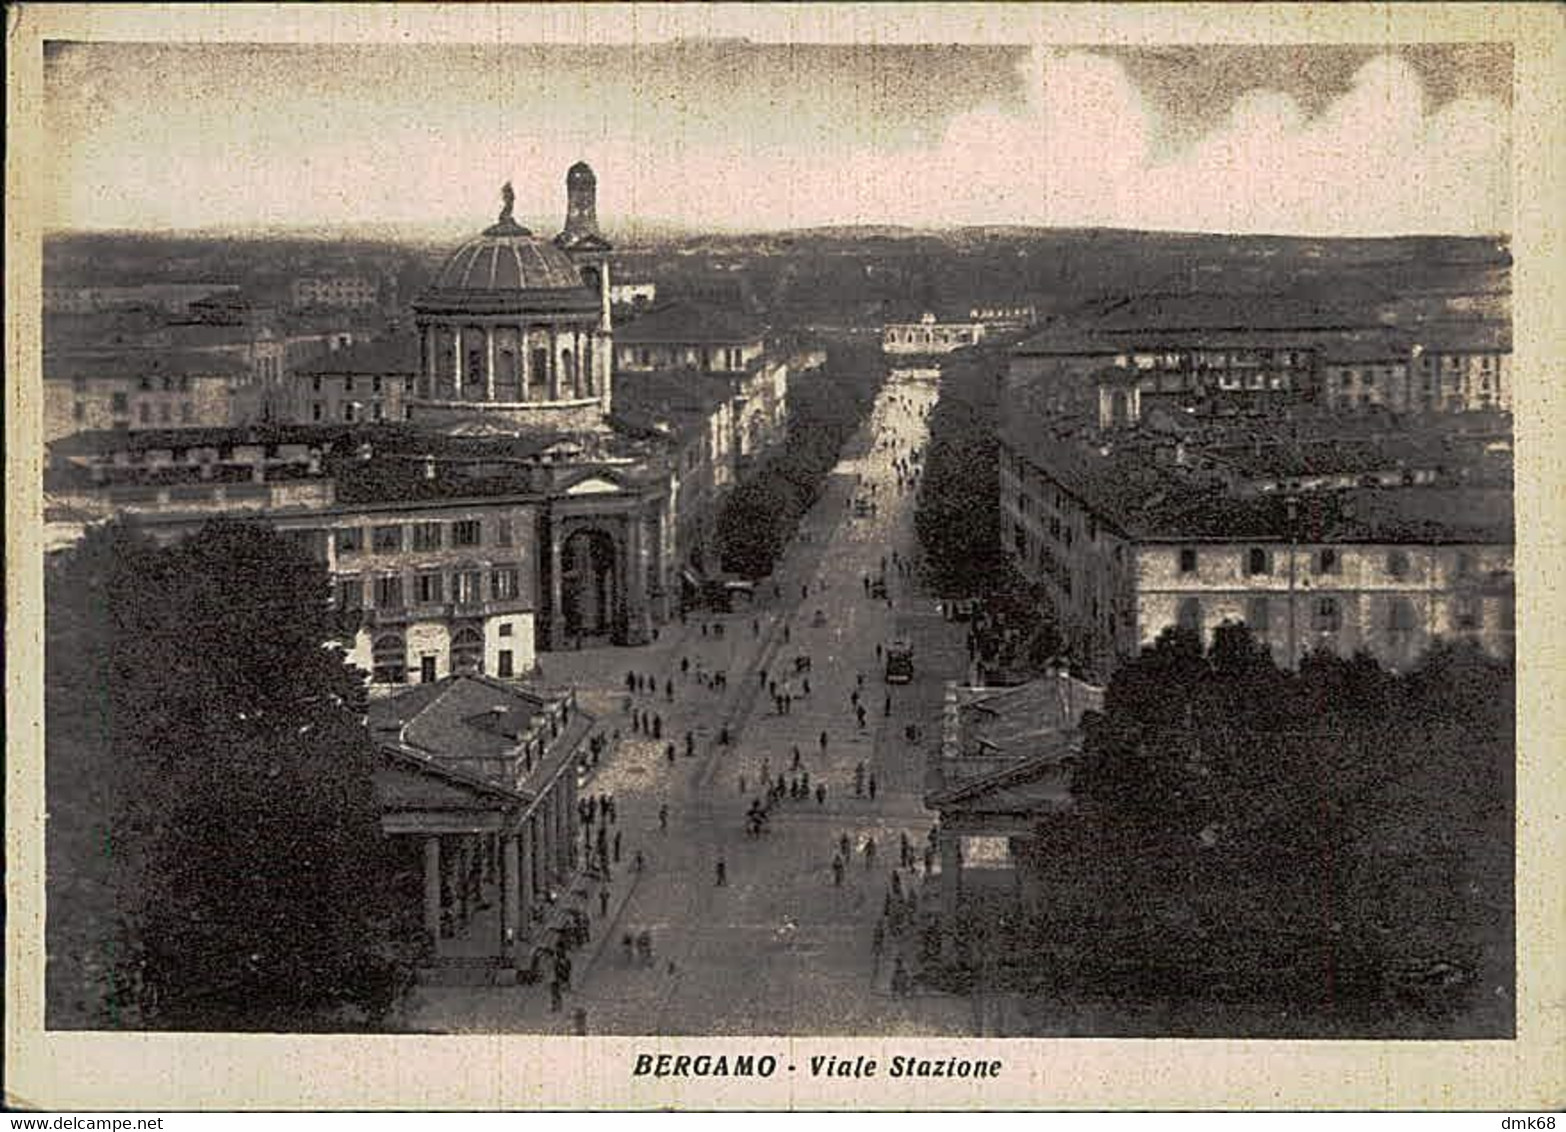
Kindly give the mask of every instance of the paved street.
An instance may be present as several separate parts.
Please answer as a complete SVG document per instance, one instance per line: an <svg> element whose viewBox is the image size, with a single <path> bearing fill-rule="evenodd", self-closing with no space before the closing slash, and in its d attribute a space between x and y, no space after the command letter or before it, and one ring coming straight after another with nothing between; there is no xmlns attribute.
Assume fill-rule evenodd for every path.
<svg viewBox="0 0 1566 1132"><path fill-rule="evenodd" d="M891 556L914 553L913 489L898 490L895 460L924 442L923 408L935 398L933 384L885 386L867 428L852 441L773 579L759 586L756 609L719 616L696 614L646 647L545 655L545 680L579 685L582 703L621 738L584 790L614 796L624 845L610 893L606 932L596 889L589 896L594 938L580 953L564 1012L551 1014L545 988L421 987L408 1020L417 1029L569 1031L580 1007L592 1033L941 1034L971 1032L968 1000L926 993L895 997L887 983L898 950L915 966L914 936L891 940L881 963L873 954L872 939L904 834L915 846L916 864L899 878L916 890L930 820L921 803L924 755L904 737L913 722L928 743L939 725L941 682L961 672L961 633L900 572ZM764 799L763 770L774 780L809 774L811 797L778 801L764 834L748 836L745 815L753 798ZM884 682L878 647L900 635L915 643L915 682L893 688ZM632 710L658 716L660 738L637 734L627 707L626 673L652 677L657 692L633 696ZM625 955L622 936L650 931L655 960L648 966ZM834 884L831 862L844 835L854 846L841 886ZM868 596L863 579L879 575L885 558L889 601ZM786 713L776 711L773 684L794 699ZM875 503L874 516L854 516L855 497ZM867 713L861 729L851 699L856 690ZM865 794L855 797L855 769L863 763ZM638 877L629 864L638 849L648 864ZM726 675L726 688L709 687L717 671ZM668 806L668 830L659 830L661 806ZM731 746L717 742L724 726L731 730ZM800 656L809 656L809 671L795 671Z"/></svg>

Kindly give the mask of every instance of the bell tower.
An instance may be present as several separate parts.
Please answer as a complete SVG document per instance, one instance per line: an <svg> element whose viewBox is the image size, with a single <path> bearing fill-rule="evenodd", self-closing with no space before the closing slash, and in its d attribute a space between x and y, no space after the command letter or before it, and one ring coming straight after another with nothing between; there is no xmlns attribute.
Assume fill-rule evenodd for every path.
<svg viewBox="0 0 1566 1132"><path fill-rule="evenodd" d="M599 231L596 213L596 176L587 162L579 161L570 167L566 175L567 211L564 227L554 242L570 259L577 268L584 283L598 294L600 304L599 341L602 348L596 352L592 364L596 367L597 387L604 391L604 412L609 412L612 375L612 332L609 255L613 247Z"/></svg>

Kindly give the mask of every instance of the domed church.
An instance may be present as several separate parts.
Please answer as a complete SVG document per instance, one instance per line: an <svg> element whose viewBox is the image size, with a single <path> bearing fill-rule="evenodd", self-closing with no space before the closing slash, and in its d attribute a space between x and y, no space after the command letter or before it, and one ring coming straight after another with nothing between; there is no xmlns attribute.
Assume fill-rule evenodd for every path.
<svg viewBox="0 0 1566 1132"><path fill-rule="evenodd" d="M552 242L536 235L513 218L514 194L509 181L502 189L503 207L496 222L454 251L414 305L420 352L419 371L410 409L412 422L456 433L477 434L522 430L579 433L605 430L612 397L612 333L608 255L613 248L599 232L596 217L596 178L588 165L579 161L567 174L568 206L565 227Z"/></svg>

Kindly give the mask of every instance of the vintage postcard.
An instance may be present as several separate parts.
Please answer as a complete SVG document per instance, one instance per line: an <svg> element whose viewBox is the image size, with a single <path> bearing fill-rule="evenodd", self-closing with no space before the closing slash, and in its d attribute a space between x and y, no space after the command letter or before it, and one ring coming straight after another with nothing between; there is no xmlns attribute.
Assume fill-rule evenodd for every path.
<svg viewBox="0 0 1566 1132"><path fill-rule="evenodd" d="M151 6L22 4L8 10L8 1105L49 1109L636 1109L1553 1108L1563 1101L1558 555L1562 12L1544 6Z"/></svg>

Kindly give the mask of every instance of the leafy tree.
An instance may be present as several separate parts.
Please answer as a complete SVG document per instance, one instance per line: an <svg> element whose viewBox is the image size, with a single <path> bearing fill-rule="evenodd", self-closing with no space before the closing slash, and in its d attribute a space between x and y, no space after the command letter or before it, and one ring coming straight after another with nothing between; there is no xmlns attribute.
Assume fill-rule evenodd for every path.
<svg viewBox="0 0 1566 1132"><path fill-rule="evenodd" d="M755 578L769 574L801 518L819 498L828 475L840 457L843 446L866 419L886 370L877 353L864 347L833 346L826 367L799 375L790 385L788 435L781 446L763 455L724 501L717 520L725 569Z"/></svg>
<svg viewBox="0 0 1566 1132"><path fill-rule="evenodd" d="M1102 715L1088 718L1072 816L1040 826L1036 865L1048 874L1050 890L1026 946L1036 958L1023 966L1048 985L1142 1002L1269 1003L1294 1015L1295 1033L1504 1034L1511 983L1512 672L1471 647L1437 646L1408 674L1390 674L1369 657L1312 656L1294 673L1279 670L1244 626L1225 626L1205 651L1195 635L1173 628L1113 677Z"/></svg>
<svg viewBox="0 0 1566 1132"><path fill-rule="evenodd" d="M346 1010L377 1018L391 1006L405 972L388 954L385 855L372 781L376 754L362 721L363 681L336 644L345 630L329 606L327 573L302 547L263 526L223 521L170 548L153 547L122 526L95 532L50 570L48 620L51 961L62 954L53 943L85 942L92 961L51 971L51 999L66 1024L102 1024L150 1028L303 1029L344 1025ZM79 870L92 884L72 885Z"/></svg>

